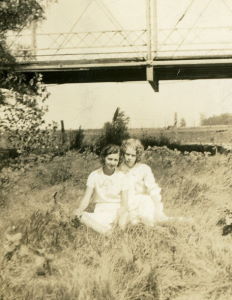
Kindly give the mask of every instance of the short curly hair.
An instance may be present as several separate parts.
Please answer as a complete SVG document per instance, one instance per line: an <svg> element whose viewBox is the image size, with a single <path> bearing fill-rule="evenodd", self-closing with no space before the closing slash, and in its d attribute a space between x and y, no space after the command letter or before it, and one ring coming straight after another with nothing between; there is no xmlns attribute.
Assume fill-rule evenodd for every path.
<svg viewBox="0 0 232 300"><path fill-rule="evenodd" d="M100 157L100 161L103 166L105 162L105 159L108 155L113 154L117 154L118 152L119 156L119 163L121 160L121 156L120 147L117 145L111 144L109 144L102 148L104 149L101 150Z"/></svg>
<svg viewBox="0 0 232 300"><path fill-rule="evenodd" d="M142 158L142 155L144 151L144 148L140 140L139 139L129 138L131 139L123 140L121 147L121 152L123 156L125 155L126 151L127 148L130 147L136 151L136 162L140 162Z"/></svg>

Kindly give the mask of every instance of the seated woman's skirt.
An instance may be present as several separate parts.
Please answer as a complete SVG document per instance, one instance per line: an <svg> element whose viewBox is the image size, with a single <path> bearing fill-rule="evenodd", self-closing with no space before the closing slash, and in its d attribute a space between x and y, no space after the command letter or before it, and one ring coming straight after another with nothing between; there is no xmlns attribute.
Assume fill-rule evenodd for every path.
<svg viewBox="0 0 232 300"><path fill-rule="evenodd" d="M85 212L83 212L81 219L81 223L82 223L100 233L108 233L113 227L118 215L118 212L120 208L120 203L97 203L96 205L93 213Z"/></svg>
<svg viewBox="0 0 232 300"><path fill-rule="evenodd" d="M129 216L129 222L133 224L142 223L147 224L145 225L153 226L155 222L163 221L168 219L168 217L164 214L163 210L163 206L162 202L161 202L156 205L152 199L149 195L139 194L137 195L133 195L133 196L129 198L128 204Z"/></svg>

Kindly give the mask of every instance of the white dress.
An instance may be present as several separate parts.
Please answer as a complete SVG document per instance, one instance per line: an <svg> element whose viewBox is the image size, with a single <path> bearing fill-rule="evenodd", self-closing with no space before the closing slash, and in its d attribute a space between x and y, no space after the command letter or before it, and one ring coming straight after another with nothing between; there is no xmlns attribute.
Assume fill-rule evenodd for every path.
<svg viewBox="0 0 232 300"><path fill-rule="evenodd" d="M128 193L128 204L129 220L132 224L136 224L141 222L147 225L153 226L155 222L159 221L163 221L169 218L163 213L163 205L161 201L161 189L156 182L153 174L151 169L148 165L140 163L136 163L135 166L129 169L124 166L121 167L122 172L126 175L126 178L129 192ZM155 203L153 199L157 200Z"/></svg>
<svg viewBox="0 0 232 300"><path fill-rule="evenodd" d="M111 230L117 217L121 202L121 193L125 188L124 179L124 175L121 171L117 170L111 175L105 175L102 168L92 171L87 180L87 186L94 189L94 202L96 203L95 208L93 213L86 212L84 211L81 218L81 222L97 231L101 233L106 233Z"/></svg>

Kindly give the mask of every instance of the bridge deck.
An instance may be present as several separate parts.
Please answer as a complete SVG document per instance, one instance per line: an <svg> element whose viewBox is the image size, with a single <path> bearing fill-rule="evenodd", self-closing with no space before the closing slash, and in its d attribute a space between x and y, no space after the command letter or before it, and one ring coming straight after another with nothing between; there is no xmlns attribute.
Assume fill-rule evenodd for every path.
<svg viewBox="0 0 232 300"><path fill-rule="evenodd" d="M20 63L16 66L16 70L25 73L29 75L35 72L42 73L44 82L48 84L58 83L56 84L70 83L105 82L141 81L146 81L147 77L146 70L149 65L153 67L156 80L184 80L205 79L228 78L232 78L232 56L213 56L215 57L201 58L196 57L192 58L177 58L173 59L169 58L164 58L155 60L150 63L142 59L114 59L82 60L42 61L26 62Z"/></svg>

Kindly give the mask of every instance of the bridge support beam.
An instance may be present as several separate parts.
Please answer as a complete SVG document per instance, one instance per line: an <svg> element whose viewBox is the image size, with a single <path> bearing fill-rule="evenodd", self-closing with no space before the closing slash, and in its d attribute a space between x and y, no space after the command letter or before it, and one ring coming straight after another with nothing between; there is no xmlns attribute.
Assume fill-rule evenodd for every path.
<svg viewBox="0 0 232 300"><path fill-rule="evenodd" d="M146 79L149 83L155 92L159 92L159 83L156 73L154 69L155 68L151 66L147 66L146 69Z"/></svg>

